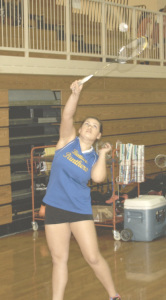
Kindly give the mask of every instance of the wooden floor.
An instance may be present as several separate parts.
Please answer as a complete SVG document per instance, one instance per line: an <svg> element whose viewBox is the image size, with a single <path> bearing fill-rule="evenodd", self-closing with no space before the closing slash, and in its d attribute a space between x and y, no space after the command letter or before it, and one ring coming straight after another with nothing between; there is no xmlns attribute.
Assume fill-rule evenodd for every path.
<svg viewBox="0 0 166 300"><path fill-rule="evenodd" d="M105 229L97 228L99 243L101 251L111 268L114 281L118 291L122 296L122 300L166 300L166 237L150 242L128 242L114 241L111 229L107 228ZM44 228L40 228L37 232L30 231L10 236L4 237L0 239L0 299L5 300L51 300L51 275L52 267L51 258L47 246L45 238ZM66 291L65 300L108 300L107 294L101 285L95 277L92 271L82 257L79 249L73 237L71 239L69 265L69 280Z"/></svg>

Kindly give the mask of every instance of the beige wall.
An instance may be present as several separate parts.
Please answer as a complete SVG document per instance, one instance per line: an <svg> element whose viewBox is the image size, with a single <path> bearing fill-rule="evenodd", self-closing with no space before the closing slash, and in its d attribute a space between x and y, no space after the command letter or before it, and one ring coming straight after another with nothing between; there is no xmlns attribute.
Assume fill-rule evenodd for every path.
<svg viewBox="0 0 166 300"><path fill-rule="evenodd" d="M166 5L166 0L129 0L129 6L142 5L146 5L146 7L148 10L152 10L157 11L162 8Z"/></svg>
<svg viewBox="0 0 166 300"><path fill-rule="evenodd" d="M156 3L157 1L158 10L164 7L165 5L166 7L166 0L157 0Z"/></svg>

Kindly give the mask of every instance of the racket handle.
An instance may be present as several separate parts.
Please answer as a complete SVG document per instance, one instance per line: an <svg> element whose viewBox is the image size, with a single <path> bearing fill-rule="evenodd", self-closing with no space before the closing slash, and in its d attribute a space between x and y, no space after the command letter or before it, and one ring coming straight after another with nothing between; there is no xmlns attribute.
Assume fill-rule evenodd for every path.
<svg viewBox="0 0 166 300"><path fill-rule="evenodd" d="M83 78L79 81L79 85L83 84L89 80L93 77L92 73L91 75L89 75Z"/></svg>

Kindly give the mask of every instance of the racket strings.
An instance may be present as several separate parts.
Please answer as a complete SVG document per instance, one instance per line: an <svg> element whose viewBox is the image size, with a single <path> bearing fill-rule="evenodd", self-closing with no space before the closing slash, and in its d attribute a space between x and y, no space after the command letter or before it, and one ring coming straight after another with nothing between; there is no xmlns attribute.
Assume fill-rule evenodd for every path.
<svg viewBox="0 0 166 300"><path fill-rule="evenodd" d="M122 46L117 54L117 56L114 60L114 64L115 63L125 64L127 61L132 60L136 57L138 57L146 48L148 44L148 38L144 36L142 36L128 42L126 45ZM80 80L80 84L82 84L84 83L94 76L98 74L101 69L98 69L92 74L83 78L84 79ZM104 74L104 71L109 68L112 63L107 63L102 69Z"/></svg>
<svg viewBox="0 0 166 300"><path fill-rule="evenodd" d="M139 55L144 51L147 46L147 38L142 36L142 37L136 39L130 42L125 46L122 46L120 50L119 51L117 61L119 63L126 63L127 61L132 59Z"/></svg>

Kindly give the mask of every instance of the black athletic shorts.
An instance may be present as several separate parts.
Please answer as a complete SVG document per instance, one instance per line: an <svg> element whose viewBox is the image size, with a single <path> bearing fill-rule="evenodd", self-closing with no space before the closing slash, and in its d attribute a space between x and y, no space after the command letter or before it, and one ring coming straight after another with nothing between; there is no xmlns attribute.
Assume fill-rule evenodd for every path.
<svg viewBox="0 0 166 300"><path fill-rule="evenodd" d="M45 219L45 224L52 224L69 223L76 222L86 220L93 220L93 215L89 214L81 214L64 210L47 205L46 204Z"/></svg>

